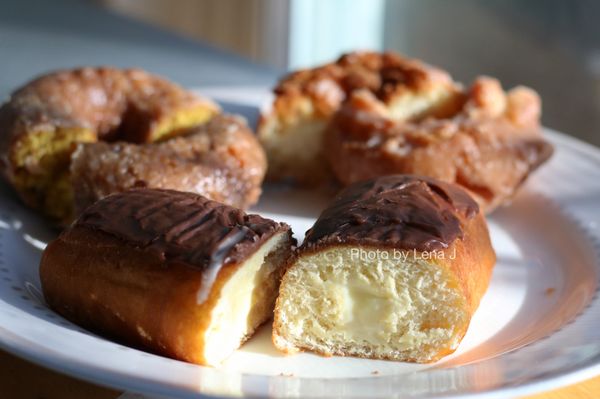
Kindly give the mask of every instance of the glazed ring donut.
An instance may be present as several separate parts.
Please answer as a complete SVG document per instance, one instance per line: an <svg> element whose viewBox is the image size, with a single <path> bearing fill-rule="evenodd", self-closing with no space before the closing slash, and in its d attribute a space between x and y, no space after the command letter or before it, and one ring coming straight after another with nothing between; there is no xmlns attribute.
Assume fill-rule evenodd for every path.
<svg viewBox="0 0 600 399"><path fill-rule="evenodd" d="M322 143L325 130L332 116L350 94L356 90L365 89L374 94L389 110L395 119L418 118L424 113L445 116L454 113L461 104L457 102L461 89L447 73L416 60L405 58L393 53L355 52L343 56L333 63L311 69L297 71L283 78L274 90L275 98L271 108L262 115L258 128L258 135L266 151L269 165L267 176L270 180L291 180L302 185L320 185L331 180L331 175Z"/></svg>
<svg viewBox="0 0 600 399"><path fill-rule="evenodd" d="M134 143L150 143L167 139L190 127L204 123L219 112L218 106L210 101L199 97L168 81L138 69L119 69L102 67L58 71L38 78L14 92L10 98L0 109L0 150L2 174L27 204L42 211L55 220L66 221L73 217L73 191L69 173L70 158L79 143L94 143L100 141L122 141ZM209 192L223 191L219 198L227 200L229 195L223 185L228 184L226 178L215 179L221 186L210 187ZM256 186L246 198L233 200L237 204L247 204L256 200ZM160 171L163 166L157 162L147 162L143 167ZM161 187L169 188L169 177L164 177ZM207 183L197 186L200 191L211 185ZM122 177L116 187L124 188ZM150 158L150 149L146 147L143 151ZM260 152L259 148L251 144L253 151ZM239 124L235 123L233 128L239 130ZM260 168L260 162L251 166ZM105 149L106 145L100 145L98 149ZM246 197L243 192L236 197ZM102 192L106 187L94 191ZM211 167L206 165L207 174ZM254 140L246 136L246 141ZM146 182L155 181L147 178Z"/></svg>
<svg viewBox="0 0 600 399"><path fill-rule="evenodd" d="M112 193L121 192L133 187L167 188L180 191L199 193L213 200L240 208L247 208L258 200L261 190L261 186L266 170L266 158L259 143L243 118L235 116L222 114L216 116L205 124L192 128L184 135L157 143L135 144L120 142L109 143L105 142L80 144L73 154L71 164L71 181L73 188L77 214L98 200Z"/></svg>
<svg viewBox="0 0 600 399"><path fill-rule="evenodd" d="M462 107L446 118L426 111L417 116L399 119L388 106L368 91L355 91L334 118L326 134L325 144L329 161L335 175L344 185L378 176L401 173L423 175L458 184L469 190L487 213L509 200L531 172L551 156L553 149L542 137L540 127L541 102L538 95L531 89L519 86L505 93L497 79L483 77L477 79L469 90L457 97Z"/></svg>

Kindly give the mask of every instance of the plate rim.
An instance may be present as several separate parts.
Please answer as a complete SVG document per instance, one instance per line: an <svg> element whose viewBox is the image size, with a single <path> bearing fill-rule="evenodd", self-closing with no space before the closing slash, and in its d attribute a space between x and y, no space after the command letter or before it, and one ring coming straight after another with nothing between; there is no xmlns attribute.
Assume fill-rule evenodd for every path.
<svg viewBox="0 0 600 399"><path fill-rule="evenodd" d="M195 396L208 397L208 395L200 392L186 393L180 389L175 392L162 382L158 383L150 378L131 377L89 362L83 362L73 357L55 356L59 353L51 353L34 341L21 337L0 325L0 347L5 351L39 365L96 385L153 395L167 395L179 397ZM569 371L557 375L549 374L520 385L500 387L480 392L442 394L438 397L451 398L475 398L490 399L526 395L554 389L579 382L600 375L600 354ZM544 133L554 145L567 147L575 151L584 153L600 164L600 148L549 128L544 128ZM580 218L574 217L568 209L562 209L577 222L581 222ZM276 376L264 376L265 379L276 378L289 378ZM588 235L597 238L597 236L587 231ZM243 392L244 397L252 397L247 395ZM226 395L220 397L230 397Z"/></svg>

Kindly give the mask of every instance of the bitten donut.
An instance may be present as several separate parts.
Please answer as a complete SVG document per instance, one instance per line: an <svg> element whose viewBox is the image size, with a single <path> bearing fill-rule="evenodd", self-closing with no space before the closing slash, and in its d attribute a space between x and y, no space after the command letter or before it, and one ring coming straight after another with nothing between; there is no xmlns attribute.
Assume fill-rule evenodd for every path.
<svg viewBox="0 0 600 399"><path fill-rule="evenodd" d="M242 118L234 116L221 114L202 125L188 129L184 134L158 143L136 144L121 142L104 142L78 145L71 158L70 174L77 214L96 201L111 193L124 191L133 187L165 188L199 193L211 199L240 208L247 208L258 200L266 168L266 161L264 153L254 135Z"/></svg>
<svg viewBox="0 0 600 399"><path fill-rule="evenodd" d="M273 341L277 348L286 352L309 350L325 355L335 355L417 362L432 362L456 350L488 286L495 260L485 219L476 202L460 187L429 178L404 175L392 175L355 184L341 192L323 212L310 230L283 277L276 305L273 329Z"/></svg>
<svg viewBox="0 0 600 399"><path fill-rule="evenodd" d="M192 193L153 189L134 189L126 192L109 195L88 208L73 225L47 246L41 258L40 275L44 297L51 308L69 320L91 330L159 354L193 363L217 365L250 337L258 326L271 318L283 267L290 254L293 242L289 226L243 212Z"/></svg>
<svg viewBox="0 0 600 399"><path fill-rule="evenodd" d="M323 147L323 136L331 117L350 94L359 89L369 90L380 99L396 119L419 118L425 113L442 117L453 114L460 105L457 96L461 87L453 82L448 73L415 60L405 58L393 53L354 52L342 56L335 62L316 68L297 71L283 78L274 90L274 100L272 106L262 115L258 128L258 135L266 151L269 165L267 177L272 180L291 180L302 185L320 185L329 182L332 178L326 155L329 149Z"/></svg>
<svg viewBox="0 0 600 399"><path fill-rule="evenodd" d="M541 110L540 99L533 90L523 87L517 87L505 93L497 79L482 77L476 80L469 90L454 95L461 106L452 113L442 117L435 111L423 110L419 116L400 118L369 91L355 91L348 100L334 116L325 136L326 153L335 176L345 185L378 176L401 173L424 175L460 185L468 190L487 212L509 201L531 172L547 160L553 152L553 148L542 136L539 122Z"/></svg>
<svg viewBox="0 0 600 399"><path fill-rule="evenodd" d="M93 143L99 141L122 141L134 143L147 143L165 140L192 126L206 122L220 111L213 102L199 97L166 80L138 69L118 69L106 67L58 71L39 77L14 92L9 99L0 109L0 169L5 178L17 191L24 202L57 220L66 221L73 217L73 195L69 174L70 156L79 143ZM159 170L162 166L156 163L153 167Z"/></svg>

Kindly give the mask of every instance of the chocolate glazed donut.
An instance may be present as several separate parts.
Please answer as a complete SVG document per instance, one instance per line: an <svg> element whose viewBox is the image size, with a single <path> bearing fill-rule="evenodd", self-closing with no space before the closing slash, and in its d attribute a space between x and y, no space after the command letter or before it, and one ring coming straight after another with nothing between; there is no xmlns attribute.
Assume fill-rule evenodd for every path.
<svg viewBox="0 0 600 399"><path fill-rule="evenodd" d="M258 326L270 318L284 265L291 252L293 241L289 226L250 214L192 193L152 189L134 189L123 193L109 195L88 208L75 223L49 244L43 254L40 267L40 277L45 298L51 308L69 320L91 330L156 353L194 363L216 365L249 338Z"/></svg>
<svg viewBox="0 0 600 399"><path fill-rule="evenodd" d="M286 352L308 350L323 354L419 362L432 362L456 350L466 331L472 316L488 286L495 261L495 257L484 217L475 201L458 186L419 176L393 175L355 184L340 193L322 213L314 225L307 233L304 241L283 277L276 305L273 333L274 345Z"/></svg>

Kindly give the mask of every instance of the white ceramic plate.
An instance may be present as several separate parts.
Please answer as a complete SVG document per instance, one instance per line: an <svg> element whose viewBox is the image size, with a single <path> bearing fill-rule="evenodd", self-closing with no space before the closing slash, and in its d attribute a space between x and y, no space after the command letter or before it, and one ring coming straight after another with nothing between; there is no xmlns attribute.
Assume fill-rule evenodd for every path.
<svg viewBox="0 0 600 399"><path fill-rule="evenodd" d="M496 211L489 221L493 242L498 258L491 285L459 350L436 364L426 365L337 357L325 358L306 353L288 357L280 355L269 342L270 328L266 326L219 368L205 368L153 355L112 342L85 331L58 316L46 307L39 290L38 264L42 248L56 233L32 212L22 206L7 187L3 186L0 198L0 345L7 350L44 365L86 380L136 392L173 397L223 396L284 397L434 397L445 396L509 397L552 388L600 374L600 303L596 297L600 272L598 230L600 219L600 150L548 130L547 135L557 148L553 159L529 181L510 207ZM325 199L311 193L267 186L264 196L255 210L262 214L291 224L299 240L325 204ZM210 93L223 101L225 108L236 110L254 120L259 93L252 89L236 90L213 89Z"/></svg>

